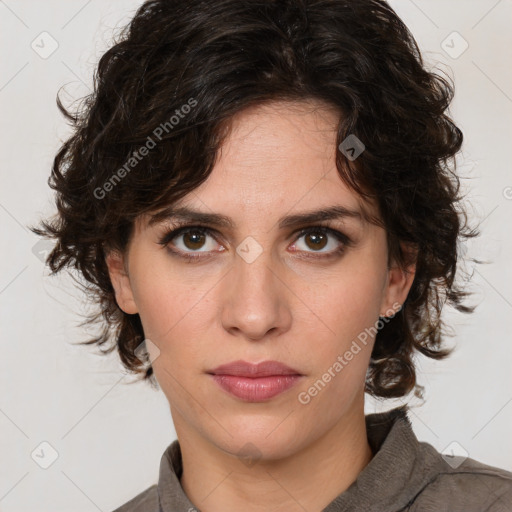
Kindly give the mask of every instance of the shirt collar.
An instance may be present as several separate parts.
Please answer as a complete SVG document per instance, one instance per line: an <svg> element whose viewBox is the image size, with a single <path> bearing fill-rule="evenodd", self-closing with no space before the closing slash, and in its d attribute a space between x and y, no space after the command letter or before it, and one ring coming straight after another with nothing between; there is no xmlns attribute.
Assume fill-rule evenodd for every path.
<svg viewBox="0 0 512 512"><path fill-rule="evenodd" d="M324 508L323 512L342 512L356 509L368 512L390 512L403 509L440 470L441 459L437 451L429 444L419 442L414 434L405 405L386 412L370 414L365 416L368 441L374 455L372 459L349 487ZM179 442L175 440L168 447L161 458L158 488L158 494L161 512L198 510L187 497L179 481L182 473L182 460Z"/></svg>

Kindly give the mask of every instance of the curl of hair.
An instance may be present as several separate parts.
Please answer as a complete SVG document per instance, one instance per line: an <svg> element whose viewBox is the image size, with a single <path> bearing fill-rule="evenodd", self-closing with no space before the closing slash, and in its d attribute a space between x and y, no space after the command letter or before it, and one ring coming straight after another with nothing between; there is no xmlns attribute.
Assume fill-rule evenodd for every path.
<svg viewBox="0 0 512 512"><path fill-rule="evenodd" d="M100 60L94 76L94 89L74 114L67 111L57 95L57 105L73 126L73 133L56 154L48 184L56 191L57 215L32 231L58 241L46 261L54 274L65 267L77 270L86 281L85 288L99 307L84 323L99 324L101 332L84 344L108 345L105 353L117 348L123 365L132 372L150 379L154 371L137 349L145 339L139 316L126 314L118 307L104 257L109 250L125 251L137 216L149 213L157 220L159 212L203 183L210 174L231 118L248 107L279 100L323 102L340 113L337 146L352 133L364 143L366 150L353 162L333 147L340 178L364 198L373 198L378 205L381 219L372 219L387 230L390 260L408 269L416 253L416 275L410 292L400 311L378 331L367 374L366 391L377 397L399 397L418 389L413 358L415 351L438 360L452 352L443 346L442 306L447 302L462 312L474 309L462 304L467 293L456 285L457 243L464 237L476 236L476 230L468 230L465 212L459 208L459 179L448 165L462 145L463 134L446 113L455 92L451 81L425 69L415 38L384 0L188 0L153 0L145 2ZM152 138L155 146L128 172L118 172ZM165 126L157 140L155 128ZM180 117L178 123L169 123L172 116Z"/></svg>

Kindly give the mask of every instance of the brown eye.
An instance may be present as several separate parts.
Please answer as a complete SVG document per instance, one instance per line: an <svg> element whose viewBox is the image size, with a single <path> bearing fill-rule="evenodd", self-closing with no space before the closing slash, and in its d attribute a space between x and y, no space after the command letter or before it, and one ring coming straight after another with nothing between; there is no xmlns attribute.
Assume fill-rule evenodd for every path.
<svg viewBox="0 0 512 512"><path fill-rule="evenodd" d="M305 235L305 239L306 245L310 248L314 250L321 250L327 245L328 241L328 237L326 234L319 232L311 232Z"/></svg>
<svg viewBox="0 0 512 512"><path fill-rule="evenodd" d="M294 245L293 250L308 253L312 256L316 253L320 256L328 257L335 254L350 245L350 240L347 236L340 232L323 226L316 226L318 227L307 228L301 231Z"/></svg>
<svg viewBox="0 0 512 512"><path fill-rule="evenodd" d="M206 228L192 227L185 226L177 229L170 230L161 237L158 243L163 246L168 248L171 252L191 259L207 257L207 253L211 253L215 251L219 251L219 245L210 230Z"/></svg>
<svg viewBox="0 0 512 512"><path fill-rule="evenodd" d="M217 253L224 252L225 248L217 241L217 237L211 229L195 226L183 226L169 231L159 238L158 243L166 248L175 256L191 261L205 260L213 256ZM342 232L323 226L318 226L304 229L299 233L292 247L292 251L302 253L300 257L315 258L330 258L343 254L346 248L353 246L351 239Z"/></svg>
<svg viewBox="0 0 512 512"><path fill-rule="evenodd" d="M183 242L187 249L194 250L200 249L204 244L206 238L204 232L190 230L190 231L186 232L182 234Z"/></svg>

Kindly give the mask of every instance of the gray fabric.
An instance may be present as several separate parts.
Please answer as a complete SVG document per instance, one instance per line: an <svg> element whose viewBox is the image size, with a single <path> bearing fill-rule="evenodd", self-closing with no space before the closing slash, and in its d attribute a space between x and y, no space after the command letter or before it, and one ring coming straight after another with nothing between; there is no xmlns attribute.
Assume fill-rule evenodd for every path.
<svg viewBox="0 0 512 512"><path fill-rule="evenodd" d="M512 473L505 470L487 465L469 458L459 465L453 462L449 464L434 447L427 443L418 441L407 416L407 408L403 406L384 413L366 415L367 434L374 456L352 485L324 508L323 512L512 512ZM113 512L195 512L200 510L193 505L185 494L180 484L182 465L179 442L175 440L168 446L161 459L159 481Z"/></svg>

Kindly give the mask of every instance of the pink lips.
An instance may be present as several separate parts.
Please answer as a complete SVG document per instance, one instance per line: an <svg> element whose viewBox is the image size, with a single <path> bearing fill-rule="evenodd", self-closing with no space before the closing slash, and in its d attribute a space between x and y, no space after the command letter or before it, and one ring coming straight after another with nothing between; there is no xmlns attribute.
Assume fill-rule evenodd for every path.
<svg viewBox="0 0 512 512"><path fill-rule="evenodd" d="M236 397L249 402L255 402L267 400L287 390L296 384L303 376L296 370L276 361L265 361L258 364L254 364L239 360L225 365L222 365L208 372L219 386L227 392Z"/></svg>

